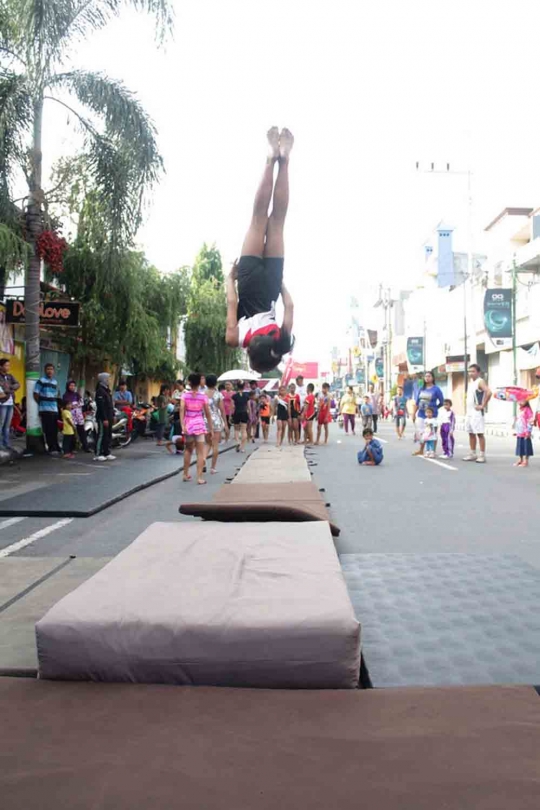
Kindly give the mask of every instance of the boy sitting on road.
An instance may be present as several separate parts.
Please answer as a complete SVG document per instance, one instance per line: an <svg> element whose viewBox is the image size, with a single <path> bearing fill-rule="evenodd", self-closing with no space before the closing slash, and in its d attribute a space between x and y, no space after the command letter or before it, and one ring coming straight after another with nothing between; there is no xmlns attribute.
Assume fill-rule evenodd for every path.
<svg viewBox="0 0 540 810"><path fill-rule="evenodd" d="M366 466L377 466L383 461L383 451L382 444L375 438L371 428L365 428L363 431L363 436L366 443L364 449L358 452L357 456L359 464Z"/></svg>

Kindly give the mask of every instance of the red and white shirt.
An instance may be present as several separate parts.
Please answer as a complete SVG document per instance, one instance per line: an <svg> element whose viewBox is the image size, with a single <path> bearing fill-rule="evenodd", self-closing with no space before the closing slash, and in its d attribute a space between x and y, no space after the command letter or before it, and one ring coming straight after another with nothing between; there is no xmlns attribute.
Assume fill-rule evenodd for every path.
<svg viewBox="0 0 540 810"><path fill-rule="evenodd" d="M275 308L274 303L270 311L256 314L249 318L243 317L238 320L239 338L239 345L243 348L247 348L252 339L256 335L272 334L277 340L280 335L280 330L276 322Z"/></svg>

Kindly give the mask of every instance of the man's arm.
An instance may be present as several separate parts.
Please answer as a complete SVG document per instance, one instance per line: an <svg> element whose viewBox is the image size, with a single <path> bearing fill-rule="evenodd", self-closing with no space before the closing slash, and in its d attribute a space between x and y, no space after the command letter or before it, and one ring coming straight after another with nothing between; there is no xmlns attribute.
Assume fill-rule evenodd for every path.
<svg viewBox="0 0 540 810"><path fill-rule="evenodd" d="M33 397L35 401L35 402L39 404L40 398L39 399L39 394L41 390L41 386L39 380L38 380L35 385L33 393Z"/></svg>
<svg viewBox="0 0 540 810"><path fill-rule="evenodd" d="M11 379L10 381L10 385L11 391L12 393L16 391L20 388L20 384L14 377L10 375Z"/></svg>
<svg viewBox="0 0 540 810"><path fill-rule="evenodd" d="M236 261L227 279L226 285L227 303L226 338L226 344L231 347L238 347L239 343L239 334L237 314L238 306L238 300L235 282L237 278L238 272Z"/></svg>
<svg viewBox="0 0 540 810"><path fill-rule="evenodd" d="M282 329L290 335L293 329L294 309L294 305L293 300L288 290L284 284L282 284L281 294L284 306L284 314L282 326Z"/></svg>
<svg viewBox="0 0 540 810"><path fill-rule="evenodd" d="M482 410L486 407L488 403L492 396L492 392L486 382L481 378L479 385L480 390L483 392L483 398L481 406L477 406L477 409Z"/></svg>

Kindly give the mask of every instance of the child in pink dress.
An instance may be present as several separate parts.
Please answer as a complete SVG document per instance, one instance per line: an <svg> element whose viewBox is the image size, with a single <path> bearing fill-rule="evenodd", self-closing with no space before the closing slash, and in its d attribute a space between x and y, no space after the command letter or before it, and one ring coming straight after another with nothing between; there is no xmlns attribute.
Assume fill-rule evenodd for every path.
<svg viewBox="0 0 540 810"><path fill-rule="evenodd" d="M531 435L534 418L532 410L528 401L519 402L519 408L516 420L515 429L517 438L516 449L516 454L520 460L513 465L517 467L529 467L529 457L534 456Z"/></svg>
<svg viewBox="0 0 540 810"><path fill-rule="evenodd" d="M197 462L197 484L207 484L203 476L203 470L206 458L206 444L205 437L208 430L207 425L213 424L208 403L208 398L198 390L201 383L201 374L193 373L187 377L191 390L183 393L181 398L180 413L183 434L185 438L184 463L184 470L183 481L192 480L189 471L193 449L196 448Z"/></svg>

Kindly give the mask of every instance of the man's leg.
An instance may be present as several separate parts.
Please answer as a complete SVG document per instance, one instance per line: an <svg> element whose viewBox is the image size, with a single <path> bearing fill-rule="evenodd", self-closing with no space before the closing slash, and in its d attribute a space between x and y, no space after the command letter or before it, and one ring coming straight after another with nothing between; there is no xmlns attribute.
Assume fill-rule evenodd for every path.
<svg viewBox="0 0 540 810"><path fill-rule="evenodd" d="M100 455L104 456L106 457L110 455L111 433L112 430L110 422L107 428L103 423L101 423L102 433L101 451Z"/></svg>
<svg viewBox="0 0 540 810"><path fill-rule="evenodd" d="M372 414L373 429L374 433L377 433L378 423L378 414Z"/></svg>
<svg viewBox="0 0 540 810"><path fill-rule="evenodd" d="M277 127L272 127L267 134L269 149L266 165L260 184L256 193L251 223L243 243L241 256L257 256L262 257L264 253L265 241L268 222L268 211L272 197L273 185L274 166L279 157L279 133Z"/></svg>
<svg viewBox="0 0 540 810"><path fill-rule="evenodd" d="M47 447L49 452L59 452L58 437L58 428L57 424L58 416L57 412L42 412L41 416L42 420L42 425L45 436Z"/></svg>
<svg viewBox="0 0 540 810"><path fill-rule="evenodd" d="M0 443L4 448L9 449L10 445L10 438L9 434L13 411L13 407L4 405L5 406L0 406Z"/></svg>
<svg viewBox="0 0 540 810"><path fill-rule="evenodd" d="M472 433L469 433L469 443L471 451L474 453L476 452L477 443L477 439L476 434Z"/></svg>
<svg viewBox="0 0 540 810"><path fill-rule="evenodd" d="M483 456L485 454L486 446L486 442L485 435L483 434L478 434L478 439L480 452Z"/></svg>

